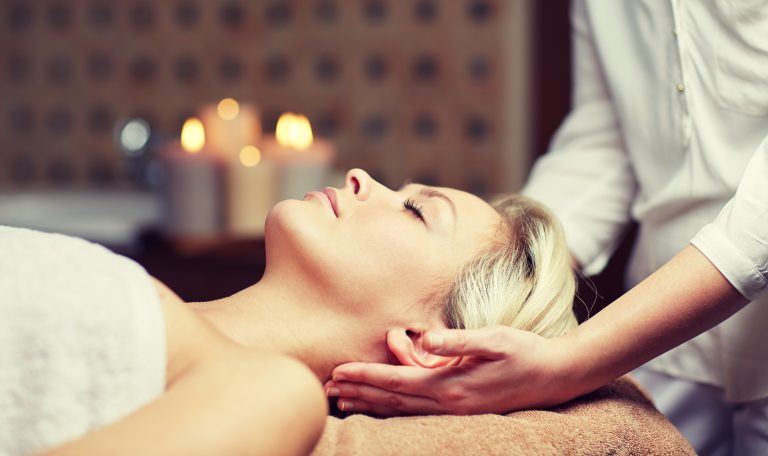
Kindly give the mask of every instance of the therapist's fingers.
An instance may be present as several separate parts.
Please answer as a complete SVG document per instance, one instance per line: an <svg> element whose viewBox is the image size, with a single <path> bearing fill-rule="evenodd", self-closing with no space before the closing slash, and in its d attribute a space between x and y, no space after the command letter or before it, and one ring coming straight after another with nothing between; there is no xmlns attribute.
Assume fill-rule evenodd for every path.
<svg viewBox="0 0 768 456"><path fill-rule="evenodd" d="M340 409L346 412L370 412L386 416L409 414L439 414L444 412L437 401L431 398L397 393L363 384L346 382L328 382L326 386L326 392L340 396L337 404Z"/></svg>
<svg viewBox="0 0 768 456"><path fill-rule="evenodd" d="M442 378L441 369L428 369L417 366L400 366L370 363L348 363L336 367L332 373L332 379L334 383L349 382L367 384L384 390L417 396L434 397L432 393L437 382Z"/></svg>
<svg viewBox="0 0 768 456"><path fill-rule="evenodd" d="M347 413L360 413L385 417L403 416L403 413L393 408L379 404L370 403L360 400L339 399L337 402L337 407L341 410Z"/></svg>
<svg viewBox="0 0 768 456"><path fill-rule="evenodd" d="M422 347L431 353L443 356L470 356L487 359L500 359L507 356L514 346L511 333L518 330L503 326L494 326L479 329L461 330L442 329L426 331L423 337Z"/></svg>

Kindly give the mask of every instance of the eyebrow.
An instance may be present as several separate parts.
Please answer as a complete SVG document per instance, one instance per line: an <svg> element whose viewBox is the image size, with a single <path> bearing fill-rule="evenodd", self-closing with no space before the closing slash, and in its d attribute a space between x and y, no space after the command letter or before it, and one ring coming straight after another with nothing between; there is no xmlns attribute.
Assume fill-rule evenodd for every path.
<svg viewBox="0 0 768 456"><path fill-rule="evenodd" d="M420 191L419 189L418 195L422 197L429 198L437 197L445 201L448 205L451 210L454 223L455 224L457 220L457 212L455 204L448 196L441 192L433 188L425 186L421 186ZM411 179L406 179L397 191L403 191L407 187L411 185L415 185L419 186L418 184L414 184Z"/></svg>
<svg viewBox="0 0 768 456"><path fill-rule="evenodd" d="M455 204L448 196L441 192L435 189L424 187L419 191L419 195L425 197L429 198L434 197L439 198L443 200L447 203L451 210L454 224L456 223L457 217L457 213Z"/></svg>

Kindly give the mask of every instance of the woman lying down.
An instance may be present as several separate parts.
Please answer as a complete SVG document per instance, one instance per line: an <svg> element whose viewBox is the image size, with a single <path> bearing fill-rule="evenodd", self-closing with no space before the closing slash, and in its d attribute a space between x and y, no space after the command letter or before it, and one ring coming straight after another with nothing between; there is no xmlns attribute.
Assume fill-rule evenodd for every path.
<svg viewBox="0 0 768 456"><path fill-rule="evenodd" d="M328 406L321 386L335 366L352 361L383 362L439 367L461 364L461 359L434 357L419 350L418 335L428 327L474 328L504 324L553 338L577 325L572 309L575 282L561 227L545 209L524 197L508 196L490 205L463 191L410 184L397 191L388 189L357 168L347 173L345 188L309 193L303 201L287 200L275 205L266 222L267 266L262 280L230 297L211 302L186 304L134 262L80 239L0 226L0 453L4 455L120 455L304 454L310 451L322 432Z"/></svg>

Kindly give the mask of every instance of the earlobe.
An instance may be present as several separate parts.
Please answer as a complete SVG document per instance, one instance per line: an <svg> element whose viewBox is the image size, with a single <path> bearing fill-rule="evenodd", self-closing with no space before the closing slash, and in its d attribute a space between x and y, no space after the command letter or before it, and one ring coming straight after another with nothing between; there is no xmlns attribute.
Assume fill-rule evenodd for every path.
<svg viewBox="0 0 768 456"><path fill-rule="evenodd" d="M426 368L433 368L451 366L457 365L461 361L461 357L446 357L435 355L426 351L422 345L423 336L427 328L393 328L387 332L387 342L389 349L395 356L402 365L411 366L418 366Z"/></svg>

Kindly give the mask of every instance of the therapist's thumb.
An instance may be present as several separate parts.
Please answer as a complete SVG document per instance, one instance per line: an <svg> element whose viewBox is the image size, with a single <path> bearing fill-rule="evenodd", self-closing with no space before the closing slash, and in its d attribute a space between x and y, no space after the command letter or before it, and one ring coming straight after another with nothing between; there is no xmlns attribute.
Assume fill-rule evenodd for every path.
<svg viewBox="0 0 768 456"><path fill-rule="evenodd" d="M511 328L499 326L467 330L452 330L448 329L430 330L423 335L423 348L433 354L445 356L476 356L496 359L502 357L510 350L512 342Z"/></svg>

